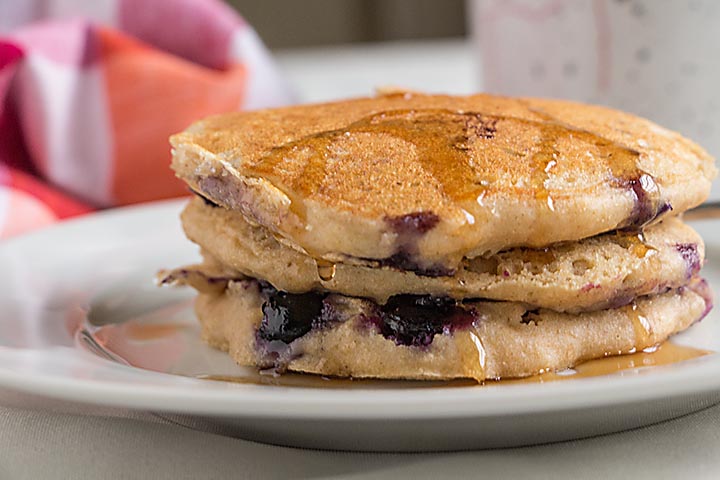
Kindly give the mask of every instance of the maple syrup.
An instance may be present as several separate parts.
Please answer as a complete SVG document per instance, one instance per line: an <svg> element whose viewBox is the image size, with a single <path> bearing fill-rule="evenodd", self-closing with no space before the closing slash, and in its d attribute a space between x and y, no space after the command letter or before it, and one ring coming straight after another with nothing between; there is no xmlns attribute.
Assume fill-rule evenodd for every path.
<svg viewBox="0 0 720 480"><path fill-rule="evenodd" d="M625 232L619 231L614 234L612 238L614 242L634 254L638 258L642 259L648 257L657 253L657 249L649 244L647 242L643 233L641 232Z"/></svg>
<svg viewBox="0 0 720 480"><path fill-rule="evenodd" d="M437 109L402 109L379 112L354 122L345 127L308 136L275 148L247 167L247 173L269 179L291 199L313 195L327 187L329 165L346 154L341 142L352 142L357 135L370 134L375 138L390 136L411 144L416 162L441 185L443 194L458 204L482 197L485 190L493 187L496 158L511 155L528 160L529 170L523 169L520 161L517 166L527 172L529 184L519 185L520 188L530 188L536 198L544 201L550 210L554 210L555 200L548 184L551 176L562 159L565 143L584 146L591 163L603 162L608 170L608 181L619 188L625 188L635 196L637 204L625 227L640 227L654 218L661 211L660 190L653 177L639 167L640 155L638 151L594 133L565 124L546 114L538 115L540 119L529 119L479 112ZM288 171L287 158L295 158L301 161L300 171ZM534 140L516 139L506 132L531 132ZM472 152L475 142L487 142L481 150Z"/></svg>
<svg viewBox="0 0 720 480"><path fill-rule="evenodd" d="M315 259L319 278L324 281L330 281L334 279L336 272L336 264L322 259Z"/></svg>
<svg viewBox="0 0 720 480"><path fill-rule="evenodd" d="M588 361L580 364L574 368L556 372L546 372L533 376L517 379L504 379L485 383L489 384L499 384L506 385L532 383L542 383L603 376L621 373L625 371L646 367L653 367L673 364L701 357L714 352L680 345L667 341L659 345L642 351L623 355L610 355L603 358Z"/></svg>
<svg viewBox="0 0 720 480"><path fill-rule="evenodd" d="M470 387L481 388L485 385L496 386L542 383L597 377L616 374L641 368L669 365L701 357L714 352L665 342L655 347L631 354L609 356L584 362L574 368L556 372L544 372L529 377L494 380L487 380L481 383L471 379L460 379L445 381L383 380L371 379L352 379L293 373L275 374L271 372L258 372L241 376L215 375L199 375L195 378L236 383L289 387L344 389L389 389ZM484 364L484 356L480 356L480 364ZM477 352L485 352L480 347Z"/></svg>
<svg viewBox="0 0 720 480"><path fill-rule="evenodd" d="M635 344L639 345L643 348L649 347L652 343L653 330L651 325L644 314L635 302L632 303L624 307L632 323L635 337Z"/></svg>

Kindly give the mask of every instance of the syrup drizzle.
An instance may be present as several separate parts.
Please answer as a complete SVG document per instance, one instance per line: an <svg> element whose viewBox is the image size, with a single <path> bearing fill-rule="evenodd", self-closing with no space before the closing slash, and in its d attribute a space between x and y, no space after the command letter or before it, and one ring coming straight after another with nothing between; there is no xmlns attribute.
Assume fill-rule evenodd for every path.
<svg viewBox="0 0 720 480"><path fill-rule="evenodd" d="M635 338L635 344L640 345L642 349L653 345L652 339L653 333L652 327L645 315L635 302L623 308L625 308L632 322Z"/></svg>
<svg viewBox="0 0 720 480"><path fill-rule="evenodd" d="M336 272L336 264L325 260L316 258L315 260L316 262L318 275L320 279L327 282L333 280L335 276Z"/></svg>
<svg viewBox="0 0 720 480"><path fill-rule="evenodd" d="M590 161L603 161L609 171L609 181L620 188L630 190L643 205L642 212L659 209L659 189L653 178L638 166L640 152L591 132L562 123L547 114L540 121L509 116L442 109L401 109L377 113L357 121L343 128L308 136L275 148L248 167L248 174L269 178L291 198L315 193L321 190L326 179L328 160L342 158L344 153L339 146L342 140L350 140L358 134L389 135L414 145L417 160L442 186L444 195L457 202L474 201L496 180L492 175L493 165L483 168L481 159L492 163L494 154L501 151L506 155L510 152L521 157L528 157L531 163L530 186L537 198L546 201L548 208L553 209L554 202L547 185L548 177L557 166L564 147L575 148L584 146ZM288 157L304 158L302 171L291 177L288 185L282 185L277 173L282 172ZM520 139L525 152L511 148L510 139L503 131L532 133L533 140ZM474 142L488 142L484 152L471 154ZM475 160L478 154L486 158Z"/></svg>
<svg viewBox="0 0 720 480"><path fill-rule="evenodd" d="M636 257L641 259L648 257L657 253L657 249L649 244L647 242L643 233L617 231L614 236L613 239L617 244L633 253Z"/></svg>
<svg viewBox="0 0 720 480"><path fill-rule="evenodd" d="M615 355L588 361L580 364L574 368L556 372L546 372L533 376L517 379L504 379L496 381L486 382L486 384L494 384L507 385L531 383L542 383L594 377L621 373L625 371L646 367L669 365L705 356L713 353L711 351L678 345L671 342L665 342L657 346L646 349L642 351L623 355Z"/></svg>
<svg viewBox="0 0 720 480"><path fill-rule="evenodd" d="M549 132L544 132L536 144L536 150L531 154L530 159L534 168L534 173L531 177L531 184L535 192L535 198L542 201L551 211L555 211L554 200L548 188L548 183L550 179L550 173L557 164L560 157L560 153L556 146L555 139L552 135L548 135Z"/></svg>
<svg viewBox="0 0 720 480"><path fill-rule="evenodd" d="M639 352L622 355L615 355L588 361L580 364L574 368L556 372L543 372L529 377L488 380L479 383L471 379L460 379L444 381L379 380L375 379L352 379L293 373L285 373L280 375L255 371L251 374L240 376L218 375L196 375L201 379L246 384L309 388L354 389L389 389L470 387L481 388L485 385L494 386L541 383L596 377L617 374L630 370L674 364L712 354L711 351L678 345L670 342L666 342L657 346ZM484 356L480 363L484 365ZM477 352L484 352L482 348Z"/></svg>
<svg viewBox="0 0 720 480"><path fill-rule="evenodd" d="M485 378L486 364L486 351L481 339L471 328L470 330L465 331L471 343L471 347L469 350L469 358L463 363L469 366L465 372L468 377L477 378Z"/></svg>
<svg viewBox="0 0 720 480"><path fill-rule="evenodd" d="M302 170L291 185L281 186L284 191L292 190L295 195L308 195L319 191L326 177L326 168L329 158L342 155L342 151L335 148L344 140L351 140L359 134L388 135L406 141L415 147L417 158L424 168L442 183L444 192L452 198L466 198L476 191L472 181L475 175L469 161L467 140L472 136L470 129L483 122L481 114L432 109L428 110L394 110L375 114L355 122L342 129L318 133L275 148L250 167L250 173L277 181L276 171L281 169L287 157L300 155L306 159Z"/></svg>

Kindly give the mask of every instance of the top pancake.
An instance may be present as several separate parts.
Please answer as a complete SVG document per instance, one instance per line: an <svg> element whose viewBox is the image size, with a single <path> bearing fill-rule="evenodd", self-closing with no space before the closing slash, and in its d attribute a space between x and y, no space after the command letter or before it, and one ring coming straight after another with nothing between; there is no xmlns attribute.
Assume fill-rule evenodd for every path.
<svg viewBox="0 0 720 480"><path fill-rule="evenodd" d="M519 99L482 95L464 97L398 93L378 97L216 116L200 121L170 139L174 148L173 168L192 188L218 204L241 211L248 219L272 230L282 242L315 257L339 262L353 258L387 259L389 265L434 275L451 272L462 258L516 246L540 247L559 241L576 240L619 228L640 227L666 212L675 215L704 201L716 171L711 157L696 144L647 120L606 108L553 100Z"/></svg>

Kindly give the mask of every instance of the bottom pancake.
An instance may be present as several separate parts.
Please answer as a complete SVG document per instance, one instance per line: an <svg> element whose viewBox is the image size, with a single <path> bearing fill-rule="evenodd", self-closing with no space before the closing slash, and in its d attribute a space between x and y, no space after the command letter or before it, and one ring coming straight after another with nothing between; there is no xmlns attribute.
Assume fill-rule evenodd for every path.
<svg viewBox="0 0 720 480"><path fill-rule="evenodd" d="M579 314L561 313L543 309L529 310L523 304L512 302L478 301L457 302L448 298L402 295L391 297L384 306L369 300L334 294L311 293L294 295L278 291L266 283L251 279L208 278L199 272L187 269L173 272L165 278L165 283L190 283L201 291L195 304L204 340L214 347L227 351L236 362L243 365L342 377L392 379L445 379L468 378L478 380L520 377L571 367L590 359L642 350L658 344L702 318L711 308L711 294L704 280L694 278L688 286L651 296L642 297L623 307Z"/></svg>

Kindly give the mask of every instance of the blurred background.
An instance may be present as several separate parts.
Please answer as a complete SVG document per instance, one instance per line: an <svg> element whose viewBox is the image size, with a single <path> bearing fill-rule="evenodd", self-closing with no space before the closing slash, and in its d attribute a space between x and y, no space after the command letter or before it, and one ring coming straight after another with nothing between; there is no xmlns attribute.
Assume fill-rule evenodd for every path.
<svg viewBox="0 0 720 480"><path fill-rule="evenodd" d="M368 95L378 86L403 86L422 90L467 93L477 90L477 70L467 38L470 27L468 12L472 6L463 0L344 0L307 0L300 2L289 0L273 0L260 2L251 0L229 0L230 4L253 26L274 55L301 101L320 101L352 95Z"/></svg>
<svg viewBox="0 0 720 480"><path fill-rule="evenodd" d="M374 42L439 38L459 38L465 36L467 29L465 0L343 0L306 0L302 1L282 0L257 1L249 0L229 0L230 4L236 8L255 28L268 46L273 50L277 49L362 42Z"/></svg>

